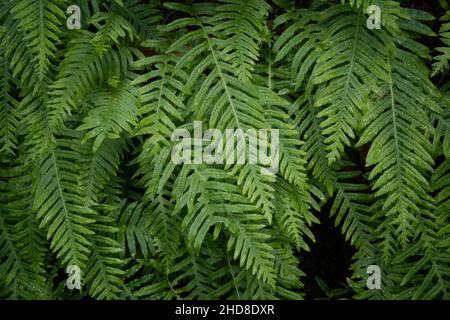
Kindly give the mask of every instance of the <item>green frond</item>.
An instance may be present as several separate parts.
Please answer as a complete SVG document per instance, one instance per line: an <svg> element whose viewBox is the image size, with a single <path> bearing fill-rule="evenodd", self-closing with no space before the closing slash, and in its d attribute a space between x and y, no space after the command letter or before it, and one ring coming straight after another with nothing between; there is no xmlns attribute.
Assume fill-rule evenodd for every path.
<svg viewBox="0 0 450 320"><path fill-rule="evenodd" d="M133 26L123 17L115 13L109 12L100 12L93 15L90 20L90 23L98 29L92 39L92 43L96 51L100 56L107 51L110 46L120 44L123 39L133 42L136 35Z"/></svg>
<svg viewBox="0 0 450 320"><path fill-rule="evenodd" d="M32 299L33 297L48 298L51 294L44 266L44 257L46 253L46 245L31 208L31 194L29 168L12 163L13 170L9 171L0 168L0 209L0 263L1 288L0 297L16 299ZM5 163L1 163L2 168Z"/></svg>
<svg viewBox="0 0 450 320"><path fill-rule="evenodd" d="M113 2L111 6L111 10L118 14L122 15L125 19L131 23L136 31L138 36L142 39L150 39L154 38L157 31L157 27L163 18L163 16L157 7L158 1L150 1L150 3L143 3L138 0L124 0L122 5L117 4L117 2Z"/></svg>
<svg viewBox="0 0 450 320"><path fill-rule="evenodd" d="M387 81L385 59L385 49L382 43L365 25L365 18L361 12L356 13L352 10L346 10L337 6L329 9L330 13L324 11L323 15L333 15L327 23L327 31L322 35L324 44L322 53L317 60L312 76L312 83L318 87L314 100L314 107L321 107L317 115L321 120L320 125L325 136L326 150L328 151L327 158L330 165L340 159L345 147L350 145L356 136L355 131L359 129L358 120L371 106L368 95L377 90L377 83L381 81ZM340 46L334 46L338 41Z"/></svg>
<svg viewBox="0 0 450 320"><path fill-rule="evenodd" d="M195 90L196 94L193 100L188 102L188 107L194 119L207 118L208 127L221 130L230 129L239 129L243 130L252 129L270 129L263 115L264 111L259 101L261 97L258 89L252 82L239 74L232 62L236 60L227 50L225 38L227 31L221 29L226 14L219 13L219 21L216 14L212 17L195 15L191 18L182 18L171 23L164 28L166 32L175 30L183 27L189 22L199 27L194 30L183 35L169 47L168 52L173 52L186 49L184 47L188 41L197 44L187 50L177 63L176 67L182 69L194 66L183 88L183 92L189 93ZM234 168L234 172L239 174L239 185L244 181L243 193L262 207L269 222L271 215L270 181L259 174L260 166L246 164ZM228 6L215 8L219 10L231 10ZM255 189L250 189L246 186L254 185ZM205 109L209 106L213 106L209 109ZM230 6L235 10L234 6Z"/></svg>
<svg viewBox="0 0 450 320"><path fill-rule="evenodd" d="M83 202L89 207L93 204L98 204L103 197L104 189L111 181L113 176L118 173L118 167L123 156L123 152L125 148L125 143L123 139L118 139L112 140L106 139L97 150L93 152L91 143L82 143L82 138L83 134L80 132L78 136L78 143L74 145L74 149L80 154L80 184L82 191Z"/></svg>
<svg viewBox="0 0 450 320"><path fill-rule="evenodd" d="M167 191L161 193L145 208L145 212L149 215L149 233L154 239L154 244L158 256L161 257L161 264L164 269L163 270L166 274L170 272L175 259L177 256L181 242L182 236L179 219L173 215L174 206L174 202L166 199L169 195Z"/></svg>
<svg viewBox="0 0 450 320"><path fill-rule="evenodd" d="M50 241L50 247L57 255L63 265L76 265L83 269L89 253L90 242L86 237L94 233L87 226L95 221L89 216L94 212L85 206L82 199L77 179L78 167L77 155L72 149L72 140L68 137L57 139L56 148L48 151L37 163L33 175L33 195L34 199L33 208L37 213L36 217L40 220L40 227L44 227L47 232L47 237Z"/></svg>
<svg viewBox="0 0 450 320"><path fill-rule="evenodd" d="M313 177L318 181L323 184L328 194L332 195L335 189L335 185L337 177L334 169L329 164L327 158L326 145L325 141L326 137L322 133L320 125L320 120L317 115L319 110L313 106L312 98L308 97L309 92L305 92L293 103L291 113L293 114L294 120L300 133L300 137L305 143L302 148L306 153L305 161L308 163L307 168L311 172Z"/></svg>
<svg viewBox="0 0 450 320"><path fill-rule="evenodd" d="M134 64L137 69L152 67L150 71L139 76L133 81L133 85L137 86L141 99L141 107L139 110L139 115L140 119L136 128L136 135L145 136L150 135L144 142L143 148L140 158L140 163L150 160L158 155L161 151L161 146L169 144L171 134L177 127L176 123L184 120L183 114L186 108L183 100L179 97L183 89L183 85L187 80L187 74L176 69L175 64L177 60L177 56L173 54L169 55L157 55L141 59Z"/></svg>
<svg viewBox="0 0 450 320"><path fill-rule="evenodd" d="M50 86L52 91L49 95L49 99L46 103L49 110L49 118L51 129L55 131L61 128L63 122L73 113L78 111L84 100L88 98L90 94L103 85L109 85L115 87L122 80L137 54L135 50L130 49L124 46L118 46L117 50L111 50L101 54L97 53L93 41L93 34L83 31L76 37L70 41L70 46L66 52L63 59L56 79Z"/></svg>
<svg viewBox="0 0 450 320"><path fill-rule="evenodd" d="M276 299L299 300L303 300L304 296L300 292L304 285L301 281L301 278L305 276L304 272L300 270L297 260L293 254L293 251L291 246L280 238L282 234L281 232L274 236L274 241L270 244L274 248L275 264L275 268L277 272L277 285L274 291L274 295Z"/></svg>
<svg viewBox="0 0 450 320"><path fill-rule="evenodd" d="M213 290L212 285L216 282L210 281L210 275L217 269L216 264L222 259L215 249L204 246L198 255L189 250L173 265L173 272L180 273L171 281L171 285L184 284L176 290L177 295L185 297L187 299L194 300L198 299L203 300L208 299L213 299L216 297L209 295Z"/></svg>
<svg viewBox="0 0 450 320"><path fill-rule="evenodd" d="M94 139L93 146L93 151L96 152L102 144L105 139L118 139L123 132L131 133L136 124L136 120L139 107L139 103L137 90L133 87L129 81L124 81L116 88L103 88L97 91L96 94L92 99L92 109L83 120L83 123L76 129L86 132L84 139Z"/></svg>
<svg viewBox="0 0 450 320"><path fill-rule="evenodd" d="M272 185L276 179L268 175L261 175L261 166L248 164L243 166L238 166L233 169L232 173L238 176L237 185L242 187L240 189L242 194L247 196L251 201L255 203L257 208L261 210L269 223L271 223L273 216L273 211L274 189Z"/></svg>
<svg viewBox="0 0 450 320"><path fill-rule="evenodd" d="M336 192L332 207L330 211L330 216L335 216L335 226L342 225L342 233L345 234L346 240L351 240L351 244L357 247L370 244L370 239L376 225L371 217L370 198L368 186L364 184L358 184L350 182L352 178L358 177L359 172L338 172L338 182L336 186Z"/></svg>
<svg viewBox="0 0 450 320"><path fill-rule="evenodd" d="M156 0L2 0L0 8L0 299L191 299L242 300L303 299L315 296L314 279L321 290L319 299L450 299L450 100L448 79L450 34L449 13L436 22L434 15L450 9L448 1L440 1L442 8L417 9L416 2L384 0L298 1L233 0L172 2ZM334 284L321 274L328 271L309 268L308 258L326 258L324 265L343 271L332 275ZM81 29L69 30L67 8L77 4L81 11ZM368 267L375 265L381 268L381 289L368 289ZM80 267L82 290L72 290L67 272L70 264ZM323 252L330 242L352 256L351 262ZM381 26L372 29L369 23L380 8ZM330 218L341 234L336 242L329 226ZM192 157L176 161L181 152ZM440 28L441 45L433 30Z"/></svg>
<svg viewBox="0 0 450 320"><path fill-rule="evenodd" d="M425 98L433 95L435 89L428 79L426 70L417 57L401 48L397 48L394 56L387 60L389 81L383 88L384 95L379 97L375 105L365 116L363 124L366 128L358 144L360 146L371 141L371 146L367 156L367 166L375 165L369 177L373 182L373 187L376 191L375 196L383 202L382 209L385 215L392 225L396 226L395 232L404 246L414 234L414 225L417 221L417 217L427 214L432 207L431 200L428 196L429 186L427 175L432 171L433 159L431 155L432 146L428 138L433 132L429 116L430 111L438 108L432 99ZM412 63L416 68L409 68Z"/></svg>
<svg viewBox="0 0 450 320"><path fill-rule="evenodd" d="M137 258L139 251L144 259L148 258L149 254L154 252L154 240L151 235L149 225L150 225L148 217L142 209L142 205L136 202L134 202L127 205L123 204L123 208L121 208L120 213L117 217L118 233L118 240L121 245L122 256L125 256L127 251L128 250L132 258Z"/></svg>
<svg viewBox="0 0 450 320"><path fill-rule="evenodd" d="M425 300L440 299L447 299L450 297L450 293L448 289L450 278L450 273L447 266L448 264L449 253L447 251L440 248L431 247L432 245L429 239L422 238L420 241L424 241L426 246L429 247L427 251L418 261L410 264L410 267L405 274L402 279L401 285L405 286L405 290L401 293L403 299ZM422 250L421 245L416 245L408 250L413 252L408 256L413 258L413 254L417 255ZM411 292L411 287L415 288L414 292Z"/></svg>
<svg viewBox="0 0 450 320"><path fill-rule="evenodd" d="M221 53L225 49L223 40L215 33L215 29L220 23L215 24L214 20L207 16L188 18L184 18L173 22L165 27L165 31L172 31L183 27L190 22L198 28L183 35L169 47L168 52L173 52L184 48L187 42L194 42L196 45L189 49L177 63L177 68L186 68L195 65L183 89L185 93L194 90L198 91L190 107L194 112L194 117L201 118L206 112L209 116L209 127L218 129L233 128L266 128L262 114L262 108L258 102L258 92L252 83L245 80L241 80L232 64L230 54ZM206 110L206 106L213 106L210 110ZM201 75L207 73L206 78Z"/></svg>
<svg viewBox="0 0 450 320"><path fill-rule="evenodd" d="M401 265L408 261L410 266L401 279L401 285L405 288L403 293L407 299L450 299L449 287L450 281L450 273L448 269L448 260L450 256L448 248L450 229L448 228L450 220L449 210L450 206L450 190L448 182L450 177L450 163L447 158L436 170L432 177L431 182L433 187L432 191L436 194L435 198L436 208L432 216L433 220L425 219L428 217L421 217L419 228L421 232L420 238L399 254L398 261L394 261ZM420 259L415 258L420 255ZM411 291L411 287L416 289Z"/></svg>
<svg viewBox="0 0 450 320"><path fill-rule="evenodd" d="M380 1L372 0L351 0L345 1L347 0L341 0L342 5L343 4L348 2L351 7L361 8L361 7L365 9L367 7L375 2L379 2Z"/></svg>
<svg viewBox="0 0 450 320"><path fill-rule="evenodd" d="M442 108L441 114L432 114L432 121L434 124L436 131L436 133L433 138L433 143L434 149L436 154L443 154L446 158L450 158L450 113L448 108Z"/></svg>
<svg viewBox="0 0 450 320"><path fill-rule="evenodd" d="M6 42L12 44L10 49L12 53L12 65L15 65L14 70L14 75L22 74L19 78L24 82L28 81L36 87L34 91L38 90L43 85L47 85L52 66L51 65L56 56L57 46L61 40L60 38L65 20L65 6L68 3L64 0L24 0L22 1L15 1L14 5L10 9L12 21L6 22L11 24L17 33L7 35ZM24 56L28 56L28 66L21 63L15 64L20 61L25 62L22 60Z"/></svg>
<svg viewBox="0 0 450 320"><path fill-rule="evenodd" d="M245 266L246 270L251 270L253 275L257 275L257 278L261 279L271 287L275 287L276 281L274 271L274 259L270 253L271 251L271 247L267 242L270 237L267 233L264 232L265 225L263 220L258 215L252 214L254 215L240 216L236 217L235 219L229 227L231 235L227 245L228 250L234 247L234 260L239 258L240 266Z"/></svg>
<svg viewBox="0 0 450 320"><path fill-rule="evenodd" d="M269 236L264 231L263 216L255 212L256 208L247 198L242 196L233 181L233 177L218 169L198 168L191 168L185 165L177 178L173 189L176 195L175 213L186 207L187 212L181 224L182 230L186 230L188 245L198 252L209 229L215 227L214 235L216 239L220 231L221 226L225 226L229 233L229 240L227 246L228 251L234 249L234 259L239 259L240 265L252 271L257 277L262 279L270 285L275 286L273 270L273 257L268 253L269 245L265 243Z"/></svg>
<svg viewBox="0 0 450 320"><path fill-rule="evenodd" d="M303 286L300 279L304 274L298 267L296 260L292 255L292 249L285 239L279 238L278 232L270 232L274 239L271 243L275 259L275 267L277 279L277 283L276 287L271 286L259 278L255 280L251 272L232 263L230 258L227 256L226 265L216 271L213 279L215 279L218 275L224 277L224 274L228 273L228 280L226 283L222 283L220 288L213 293L220 293L221 296L225 295L228 299L239 300L245 299L260 300L289 299L302 300L303 296L299 291ZM230 272L233 277L229 277Z"/></svg>
<svg viewBox="0 0 450 320"><path fill-rule="evenodd" d="M226 55L226 60L231 61L231 67L239 80L247 80L251 79L255 64L259 57L259 46L267 34L266 19L269 13L270 7L264 0L250 0L245 2L233 0L222 0L220 5L216 8L216 13L209 22L214 25L212 32L216 34L221 33L224 41L221 55Z"/></svg>
<svg viewBox="0 0 450 320"><path fill-rule="evenodd" d="M113 299L118 299L122 289L123 282L122 278L125 273L121 268L125 262L117 255L122 251L118 243L113 239L113 235L118 232L118 228L111 226L115 220L113 217L107 215L97 216L95 223L91 227L95 234L88 237L92 244L90 256L86 264L86 275L84 278L88 286L89 293L93 298L110 300Z"/></svg>
<svg viewBox="0 0 450 320"><path fill-rule="evenodd" d="M9 60L5 57L5 50L0 47L0 102L0 154L15 155L18 144L18 129L20 118L19 112L17 110L18 102L11 92L14 82L11 72Z"/></svg>
<svg viewBox="0 0 450 320"><path fill-rule="evenodd" d="M123 293L127 299L147 299L151 300L166 299L166 300L170 299L179 298L176 293L171 280L161 271L161 267L156 260L147 260L143 261L140 261L135 265L131 267L127 270L126 277L131 279L125 283Z"/></svg>
<svg viewBox="0 0 450 320"><path fill-rule="evenodd" d="M4 219L2 214L0 221L0 243L2 248L0 252L1 261L0 268L0 274L2 278L2 289L0 292L0 296L16 299L30 299L35 296L45 298L48 293L45 284L47 279L42 273L38 273L29 263L29 259L20 248L20 242L16 239L17 237L14 233L14 225L8 225Z"/></svg>
<svg viewBox="0 0 450 320"><path fill-rule="evenodd" d="M276 55L274 61L275 63L287 61L290 66L290 86L296 90L304 84L309 82L312 70L317 60L320 56L321 51L320 42L320 37L323 30L317 22L320 21L319 14L314 11L302 9L303 10L290 11L276 18L274 22L274 28L281 27L285 25L284 30L274 43L273 50Z"/></svg>
<svg viewBox="0 0 450 320"><path fill-rule="evenodd" d="M298 250L304 249L304 250L309 251L310 249L304 238L305 236L315 242L315 238L310 229L312 223L319 223L318 219L310 212L310 207L299 190L282 180L277 181L275 192L284 196L279 196L275 201L275 219L283 233L287 235Z"/></svg>

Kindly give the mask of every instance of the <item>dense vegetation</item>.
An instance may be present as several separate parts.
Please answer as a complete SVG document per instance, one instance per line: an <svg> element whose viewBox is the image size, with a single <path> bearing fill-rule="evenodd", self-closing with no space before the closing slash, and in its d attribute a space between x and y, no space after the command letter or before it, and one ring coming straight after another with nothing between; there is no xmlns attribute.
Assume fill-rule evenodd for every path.
<svg viewBox="0 0 450 320"><path fill-rule="evenodd" d="M420 9L420 1L359 0L341 1L238 0L169 2L129 0L1 0L0 5L0 297L16 299L66 299L87 297L104 299L303 299L308 289L303 280L316 277L325 298L351 297L361 299L450 299L450 101L448 75L450 52L450 24L444 11L450 8L448 1L432 2ZM192 131L194 121L202 121L204 128L233 129L278 129L280 133L280 168L275 176L261 174L261 164L173 164L170 156L175 143L170 136L178 127ZM327 215L353 248L347 279L339 288L332 288L310 267L302 269L305 253L322 240L314 231ZM68 290L65 269L73 264L81 269L81 290ZM81 9L81 29L67 28L67 8L76 3ZM369 4L381 7L381 28L370 30L366 25ZM369 290L366 284L370 264L381 268L381 290Z"/></svg>

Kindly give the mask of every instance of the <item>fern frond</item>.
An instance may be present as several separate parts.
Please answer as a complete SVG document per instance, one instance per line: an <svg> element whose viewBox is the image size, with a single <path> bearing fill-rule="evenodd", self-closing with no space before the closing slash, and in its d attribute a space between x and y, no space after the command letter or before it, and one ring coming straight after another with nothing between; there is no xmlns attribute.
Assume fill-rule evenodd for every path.
<svg viewBox="0 0 450 320"><path fill-rule="evenodd" d="M223 32L215 32L224 22L214 20L216 16L202 15L202 11L196 12L194 6L193 17L179 19L164 27L165 32L177 30L187 26L192 26L196 29L187 33L178 38L168 49L168 53L180 50L186 50L185 45L191 42L195 43L178 61L177 68L186 69L190 75L183 87L183 92L190 93L195 90L196 94L188 106L194 119L208 118L208 127L225 131L225 129L240 129L244 131L251 129L270 129L265 120L262 107L259 101L259 90L251 81L240 79L231 61L232 55L226 52L225 39ZM260 176L259 172L260 166L246 164L235 168L235 173L239 171L246 184L257 186L257 189L242 188L243 192L265 210L266 216L270 222L271 216L271 200L268 196L271 189L269 180ZM227 164L226 169L231 166Z"/></svg>
<svg viewBox="0 0 450 320"><path fill-rule="evenodd" d="M366 8L370 5L375 2L378 2L375 0L341 0L342 5L343 4L348 2L351 7L361 8L361 7L365 9Z"/></svg>
<svg viewBox="0 0 450 320"><path fill-rule="evenodd" d="M289 70L291 81L289 84L295 90L299 89L305 82L308 83L315 64L321 53L320 41L320 37L323 30L317 22L320 21L320 15L316 12L311 10L303 9L290 11L276 18L274 22L274 29L286 25L283 32L276 40L272 49L276 54L274 63L288 61L290 66Z"/></svg>
<svg viewBox="0 0 450 320"><path fill-rule="evenodd" d="M0 293L1 297L16 299L30 299L34 297L47 298L51 295L44 266L46 250L46 245L31 208L32 201L30 183L29 166L18 165L13 162L8 164L12 170L5 171L4 168L0 168L0 189L2 196L0 196L0 248L0 272L2 287ZM1 162L0 166L4 167L5 163Z"/></svg>
<svg viewBox="0 0 450 320"><path fill-rule="evenodd" d="M118 139L122 132L126 132L131 133L136 123L139 102L137 90L133 87L129 81L123 81L119 87L115 88L107 88L97 91L96 95L92 99L93 108L83 120L83 124L76 129L86 132L85 139L94 139L93 146L93 152L97 151L105 139Z"/></svg>
<svg viewBox="0 0 450 320"><path fill-rule="evenodd" d="M118 46L117 50L110 50L102 54L97 53L93 41L94 37L90 32L83 31L76 37L70 41L70 45L65 55L58 73L57 78L50 86L52 90L46 103L49 113L49 119L51 130L54 132L61 128L64 121L73 113L78 111L83 102L93 90L104 85L116 86L122 80L133 61L135 56L139 56L136 51L125 46Z"/></svg>
<svg viewBox="0 0 450 320"><path fill-rule="evenodd" d="M177 55L156 55L139 60L134 64L137 69L149 67L153 67L154 69L137 77L133 82L133 85L137 86L139 91L141 102L141 107L139 111L139 121L136 127L136 135L146 137L141 153L138 159L140 166L140 172L145 172L144 178L148 194L154 194L156 186L163 187L157 181L161 180L155 176L161 172L161 167L165 162L160 156L170 149L165 148L163 153L162 148L172 145L170 138L171 134L177 127L176 123L180 122L184 120L185 104L180 95L182 91L183 85L187 78L185 73L175 68L175 64L177 60ZM149 175L150 172L155 172L156 175Z"/></svg>
<svg viewBox="0 0 450 320"><path fill-rule="evenodd" d="M146 207L145 211L149 217L149 231L153 238L157 253L161 258L161 263L164 273L169 273L172 268L174 261L177 256L182 236L179 219L173 215L174 206L174 202L170 200L166 200L170 193L166 190L155 197L151 203Z"/></svg>
<svg viewBox="0 0 450 320"><path fill-rule="evenodd" d="M342 233L345 234L346 240L351 240L351 244L357 247L369 240L374 231L373 228L373 221L371 221L369 201L368 186L364 184L359 184L346 182L345 180L357 177L359 173L355 172L339 172L339 181L336 188L337 189L333 205L330 211L330 216L335 216L335 225L342 225Z"/></svg>
<svg viewBox="0 0 450 320"><path fill-rule="evenodd" d="M440 20L444 22L441 27L439 34L440 34L440 38L445 47L437 47L436 49L440 54L434 58L435 61L433 65L433 70L432 77L449 69L450 53L450 22L445 22L450 19L450 12L447 12Z"/></svg>
<svg viewBox="0 0 450 320"><path fill-rule="evenodd" d="M426 70L416 56L398 47L394 56L387 61L389 67L388 71L389 81L384 89L386 93L366 115L364 121L366 128L358 144L372 143L367 156L367 166L375 165L369 178L374 181L375 196L379 199L384 198L382 209L386 216L396 228L396 233L399 237L400 242L405 245L414 233L414 226L419 215L427 215L431 207L431 200L428 196L429 186L426 176L432 170L433 160L431 156L432 147L427 136L433 134L433 129L430 123L429 112L434 109L438 108L432 99L427 99L433 92L434 88L428 79ZM416 65L414 69L409 68L411 64Z"/></svg>
<svg viewBox="0 0 450 320"><path fill-rule="evenodd" d="M275 192L280 195L275 201L275 219L279 225L280 229L289 237L298 250L302 249L309 251L310 249L304 238L305 236L315 242L315 238L310 229L312 223L317 223L320 221L310 212L310 208L307 200L306 202L300 191L284 181L278 180L276 185Z"/></svg>
<svg viewBox="0 0 450 320"><path fill-rule="evenodd" d="M273 258L270 253L270 248L266 242L268 236L263 230L265 226L261 221L262 217L254 212L256 208L247 198L242 196L233 181L233 177L218 169L196 168L190 168L185 165L179 175L174 186L177 202L175 208L175 213L187 206L187 212L182 222L182 228L187 231L188 244L195 250L199 250L207 232L212 226L216 226L216 238L220 230L219 225L224 225L228 230L230 236L226 250L234 249L234 259L239 259L240 265L252 271L257 277L262 279L270 285L274 285Z"/></svg>
<svg viewBox="0 0 450 320"><path fill-rule="evenodd" d="M132 258L136 258L139 251L145 259L149 256L149 253L154 253L154 240L151 236L149 228L149 218L142 209L142 205L136 202L133 202L128 205L122 204L123 206L120 213L117 217L117 224L119 229L118 234L118 240L121 245L122 256L124 256L128 250Z"/></svg>
<svg viewBox="0 0 450 320"><path fill-rule="evenodd" d="M20 118L19 113L17 109L18 103L11 91L13 87L13 80L10 68L10 61L6 58L4 49L0 48L0 103L0 154L15 155L18 144L18 129Z"/></svg>
<svg viewBox="0 0 450 320"><path fill-rule="evenodd" d="M114 44L119 45L124 38L132 42L136 36L133 26L123 17L113 12L99 12L92 16L89 22L99 30L93 35L92 42L96 52L101 56Z"/></svg>
<svg viewBox="0 0 450 320"><path fill-rule="evenodd" d="M210 281L210 275L216 268L215 264L221 260L215 249L204 246L198 255L188 250L187 250L184 256L173 265L173 272L178 272L179 274L171 283L172 285L183 284L178 288L176 289L177 295L181 296L187 299L194 300L198 299L203 300L215 298L209 294L213 291L213 287L214 282Z"/></svg>
<svg viewBox="0 0 450 320"><path fill-rule="evenodd" d="M110 183L114 174L117 174L120 161L125 148L125 144L123 139L110 140L106 139L96 152L92 152L92 143L82 143L83 134L80 131L79 136L79 143L74 145L74 149L80 154L80 185L82 189L82 193L83 201L87 207L100 203L103 196L104 190L108 183Z"/></svg>
<svg viewBox="0 0 450 320"><path fill-rule="evenodd" d="M265 22L271 7L263 0L250 0L245 2L233 0L221 0L221 5L216 8L217 14L215 14L209 22L215 25L211 31L216 34L218 33L223 34L224 39L223 47L221 55L226 55L226 59L231 62L231 67L239 80L251 80L254 66L259 57L259 46L267 32Z"/></svg>
<svg viewBox="0 0 450 320"><path fill-rule="evenodd" d="M154 38L157 33L157 27L163 18L163 16L158 8L156 1L148 3L143 3L138 0L124 0L122 5L118 4L117 2L113 2L111 6L111 10L118 14L122 15L125 19L131 23L139 36L142 40L150 39Z"/></svg>
<svg viewBox="0 0 450 320"><path fill-rule="evenodd" d="M307 168L311 171L313 177L323 184L328 194L331 195L334 193L337 176L335 171L329 164L327 160L327 153L325 150L326 145L325 141L326 137L322 133L320 125L320 120L317 114L319 110L313 106L313 102L308 92L304 92L293 104L291 113L293 113L294 120L297 125L301 138L305 143L302 148L306 153L305 159L308 164Z"/></svg>
<svg viewBox="0 0 450 320"><path fill-rule="evenodd" d="M122 277L125 273L121 268L125 262L117 255L122 251L118 244L112 237L119 229L110 225L116 220L107 214L96 218L96 221L91 228L96 234L88 237L92 245L90 255L86 265L86 273L85 280L89 288L89 293L93 298L100 299L118 299L121 291L122 283Z"/></svg>
<svg viewBox="0 0 450 320"><path fill-rule="evenodd" d="M142 260L128 270L126 276L131 279L124 284L125 292L127 298L136 299L149 299L153 300L164 299L170 299L179 298L172 284L172 281L162 272L161 267L157 261L152 259L153 260Z"/></svg>
<svg viewBox="0 0 450 320"><path fill-rule="evenodd" d="M62 31L65 20L65 14L63 9L67 3L63 0L54 1L44 0L32 0L30 1L15 1L14 5L11 9L11 15L16 23L16 30L20 32L7 40L10 42L18 42L10 49L15 51L12 60L12 64L17 64L13 71L15 75L21 74L20 78L22 81L27 80L36 86L34 93L43 85L48 84L49 74L51 71L51 60L55 59L56 54ZM29 54L33 57L26 58Z"/></svg>
<svg viewBox="0 0 450 320"><path fill-rule="evenodd" d="M369 94L377 89L377 83L381 81L387 81L386 66L384 59L385 49L382 42L366 28L364 16L361 12L356 13L352 10L346 10L337 5L322 14L326 16L331 16L327 30L322 36L324 49L317 61L312 76L312 83L318 87L314 100L314 106L322 108L317 116L322 119L320 125L326 137L325 141L329 165L340 159L345 146L351 146L351 141L355 139L355 131L359 129L358 120L370 107ZM335 47L336 42L341 44Z"/></svg>
<svg viewBox="0 0 450 320"><path fill-rule="evenodd" d="M33 207L37 212L37 217L41 222L39 227L45 227L47 231L47 238L51 240L50 246L52 250L58 253L57 257L61 259L62 265L78 265L82 270L87 257L91 243L87 240L87 236L94 233L87 226L95 221L89 217L93 212L84 205L81 197L77 179L77 155L72 149L72 141L68 137L57 139L57 148L49 150L36 165L33 184L33 192L34 202Z"/></svg>

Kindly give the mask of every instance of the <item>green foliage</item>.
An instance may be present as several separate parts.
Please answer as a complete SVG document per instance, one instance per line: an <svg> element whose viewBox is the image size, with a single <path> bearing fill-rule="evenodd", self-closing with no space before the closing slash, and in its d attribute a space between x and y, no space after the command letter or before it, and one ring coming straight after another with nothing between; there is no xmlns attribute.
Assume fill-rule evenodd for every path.
<svg viewBox="0 0 450 320"><path fill-rule="evenodd" d="M447 14L440 18L443 22L440 31L440 36L442 41L447 47L439 47L435 49L441 54L435 57L435 62L433 65L433 76L439 73L449 69L450 51L449 47L450 45L450 22L448 22L450 15L448 11Z"/></svg>
<svg viewBox="0 0 450 320"><path fill-rule="evenodd" d="M436 36L429 26L434 17L428 12L406 8L400 1L312 1L311 5L298 6L289 1L238 0L169 2L165 1L112 0L76 1L81 9L81 30L66 29L66 8L73 3L65 0L5 0L0 3L0 297L12 299L63 299L89 297L97 299L304 299L306 290L303 285L302 256L318 239L312 227L328 214L355 250L345 288L332 288L313 273L326 298L349 296L361 299L450 299L450 97L448 88L449 32L448 14L443 16L439 34L443 45L429 47L429 39ZM264 175L264 166L255 163L231 164L186 163L177 165L170 159L175 143L170 137L177 128L192 133L198 120L204 129L279 130L279 168L275 175ZM70 264L81 267L82 291L70 291L60 276ZM381 290L367 290L367 266L375 264L382 269ZM368 5L379 4L382 14L381 29L369 30L366 26Z"/></svg>

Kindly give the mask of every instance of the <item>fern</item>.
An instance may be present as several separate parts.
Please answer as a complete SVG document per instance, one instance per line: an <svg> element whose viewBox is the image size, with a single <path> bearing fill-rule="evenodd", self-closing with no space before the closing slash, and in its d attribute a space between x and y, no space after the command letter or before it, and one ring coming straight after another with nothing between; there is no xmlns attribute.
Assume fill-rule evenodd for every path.
<svg viewBox="0 0 450 320"><path fill-rule="evenodd" d="M0 297L10 299L292 299L311 298L310 279L316 279L325 299L352 297L358 299L450 299L449 247L450 116L448 82L449 39L448 6L441 0L440 21L404 1L367 0L302 2L246 0L197 1L79 0L3 0L0 9ZM336 289L308 268L304 253L319 248L323 240L316 231L329 217L354 252L345 284ZM196 135L199 122L203 128L246 133L245 153L230 155L225 136L213 141L226 147L213 164L202 161L196 149L190 162L174 163L172 154L178 145L172 134L178 130L195 137L189 143L203 149L212 141ZM270 171L262 162L236 161L256 156L247 139L258 130L277 133L268 141L259 141L266 150L279 155ZM81 8L81 30L68 30L66 8L75 4ZM62 275L69 266L79 267L81 290L71 290ZM367 267L374 264L381 268L381 289L367 289ZM366 28L371 4L381 9L381 29Z"/></svg>
<svg viewBox="0 0 450 320"><path fill-rule="evenodd" d="M34 174L35 178L33 185L34 200L33 207L36 211L36 218L41 221L40 226L47 228L47 238L51 240L51 248L56 251L64 264L69 264L83 266L87 258L88 248L91 245L86 236L94 233L86 226L95 221L87 215L93 211L84 206L82 200L81 195L77 193L78 188L76 179L77 173L74 161L76 161L76 153L72 150L70 150L71 142L70 138L62 138L58 141L59 149L55 150L51 150L37 162Z"/></svg>
<svg viewBox="0 0 450 320"><path fill-rule="evenodd" d="M435 61L433 65L433 76L439 73L449 69L448 61L450 60L450 52L448 47L450 42L450 32L449 34L450 27L450 23L447 22L442 24L440 31L440 36L442 41L447 47L439 47L435 49L441 54L435 57ZM448 13L442 17L441 20L446 21L449 19Z"/></svg>
<svg viewBox="0 0 450 320"><path fill-rule="evenodd" d="M18 102L17 101L12 94L13 83L14 79L11 73L9 62L5 55L5 51L4 49L0 51L1 56L0 61L1 65L2 81L1 85L2 89L1 94L1 111L0 115L1 127L2 127L0 135L2 137L0 141L1 147L0 153L5 154L14 155L18 144L18 130L20 115L17 109Z"/></svg>
<svg viewBox="0 0 450 320"><path fill-rule="evenodd" d="M51 296L51 289L48 285L45 267L45 256L47 252L47 244L31 209L32 196L27 186L30 182L29 175L29 167L22 167L12 161L8 163L2 163L2 167L0 179L0 187L3 195L8 195L2 197L0 203L1 216L0 221L0 240L2 249L0 253L1 264L0 271L2 279L2 295L14 299L31 299L38 297L43 299ZM6 165L10 170L4 171Z"/></svg>
<svg viewBox="0 0 450 320"><path fill-rule="evenodd" d="M13 74L20 75L22 83L28 82L28 87L35 92L45 88L49 83L52 66L52 62L55 58L55 54L60 40L64 15L63 9L67 4L64 0L60 1L51 1L37 0L35 1L7 1L2 4L2 9L11 13L8 17L6 22L9 27L8 31L4 36L4 43L8 45L7 56L11 58L11 66L14 66Z"/></svg>

